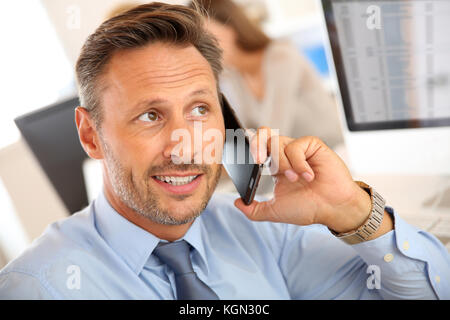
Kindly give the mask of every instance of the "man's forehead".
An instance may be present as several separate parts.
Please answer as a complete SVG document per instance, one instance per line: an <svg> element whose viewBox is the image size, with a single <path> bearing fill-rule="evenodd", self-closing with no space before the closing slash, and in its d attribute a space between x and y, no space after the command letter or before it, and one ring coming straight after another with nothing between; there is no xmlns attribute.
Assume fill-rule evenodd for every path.
<svg viewBox="0 0 450 320"><path fill-rule="evenodd" d="M120 51L114 54L109 65L109 74L115 78L122 78L126 81L133 81L152 80L156 82L171 82L180 81L187 77L203 76L213 78L214 76L212 69L208 62L194 46L181 46L157 42L141 48Z"/></svg>
<svg viewBox="0 0 450 320"><path fill-rule="evenodd" d="M217 83L211 67L208 62L194 46L183 47L158 43L141 48L118 52L113 56L103 79L105 86L103 101L108 105L114 105L117 111L127 115L133 116L137 113L152 106L160 106L168 104L176 100L185 101L196 96L200 98L202 96L217 99Z"/></svg>

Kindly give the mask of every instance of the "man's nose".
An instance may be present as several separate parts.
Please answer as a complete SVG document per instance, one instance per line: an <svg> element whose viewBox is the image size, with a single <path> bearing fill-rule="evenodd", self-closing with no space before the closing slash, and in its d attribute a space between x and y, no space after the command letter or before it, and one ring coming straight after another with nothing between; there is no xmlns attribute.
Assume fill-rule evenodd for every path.
<svg viewBox="0 0 450 320"><path fill-rule="evenodd" d="M195 127L194 122L186 120L181 115L173 118L167 123L165 136L166 140L163 154L164 158L171 159L176 163L194 163L194 158L201 150L201 140L199 147L199 143L195 143L195 139L200 133L194 134L194 129Z"/></svg>

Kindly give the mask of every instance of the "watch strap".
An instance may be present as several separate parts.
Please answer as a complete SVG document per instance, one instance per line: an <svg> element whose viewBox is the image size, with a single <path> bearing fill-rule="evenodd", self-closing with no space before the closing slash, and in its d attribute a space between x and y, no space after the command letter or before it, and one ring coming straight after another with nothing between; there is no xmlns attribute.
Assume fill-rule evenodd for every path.
<svg viewBox="0 0 450 320"><path fill-rule="evenodd" d="M364 223L358 228L354 230L348 232L342 233L338 233L330 229L329 229L332 234L346 243L351 245L367 241L373 234L377 232L382 222L384 214L386 201L383 197L372 188L368 185L363 182L359 181L354 181L370 195L372 202L371 211L368 217Z"/></svg>

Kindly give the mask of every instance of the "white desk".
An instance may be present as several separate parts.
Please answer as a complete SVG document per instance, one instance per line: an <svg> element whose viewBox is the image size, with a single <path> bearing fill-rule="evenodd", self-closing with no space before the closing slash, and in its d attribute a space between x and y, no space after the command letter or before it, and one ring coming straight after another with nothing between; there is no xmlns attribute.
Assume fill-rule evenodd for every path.
<svg viewBox="0 0 450 320"><path fill-rule="evenodd" d="M409 223L433 234L439 238L446 246L450 250L450 177L442 176L406 175L378 174L363 174L353 174L354 179L363 181L372 186L381 194L385 197L389 206L393 207L402 218ZM340 157L347 163L349 163L345 145L334 149Z"/></svg>

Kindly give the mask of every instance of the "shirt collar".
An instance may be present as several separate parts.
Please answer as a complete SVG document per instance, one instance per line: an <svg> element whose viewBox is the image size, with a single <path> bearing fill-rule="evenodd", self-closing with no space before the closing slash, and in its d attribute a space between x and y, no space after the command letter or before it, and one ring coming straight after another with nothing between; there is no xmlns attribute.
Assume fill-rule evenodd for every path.
<svg viewBox="0 0 450 320"><path fill-rule="evenodd" d="M111 206L102 190L97 198L94 202L95 219L96 227L99 233L107 243L125 262L136 274L140 273L153 251L161 240L149 232L132 223L121 215ZM205 248L202 239L202 224L199 216L194 222L183 238L199 253L202 260L208 270Z"/></svg>
<svg viewBox="0 0 450 320"><path fill-rule="evenodd" d="M110 204L106 198L103 190L99 195L94 204L96 227L99 233L108 244L125 262L136 274L139 274L150 255L159 242L160 239L129 221L117 212Z"/></svg>

